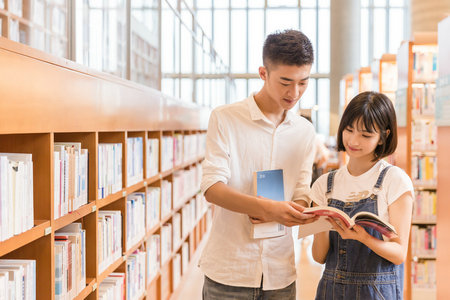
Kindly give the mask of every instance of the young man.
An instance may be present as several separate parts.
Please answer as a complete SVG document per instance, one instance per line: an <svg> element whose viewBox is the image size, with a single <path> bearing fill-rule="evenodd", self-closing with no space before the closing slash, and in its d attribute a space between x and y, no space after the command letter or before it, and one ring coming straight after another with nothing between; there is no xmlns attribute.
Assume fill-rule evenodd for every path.
<svg viewBox="0 0 450 300"><path fill-rule="evenodd" d="M217 108L211 114L207 133L206 150L201 188L207 200L216 205L209 239L201 257L199 265L206 276L203 291L203 299L211 300L220 299L248 299L249 295L256 295L256 299L295 299L295 285L296 275L293 242L289 227L287 236L264 239L253 239L251 235L252 223L275 221L288 227L311 222L316 219L302 213L304 206L309 205L309 197L312 166L314 157L315 133L312 124L305 119L290 111L303 95L308 84L313 58L313 50L310 41L302 32L291 30L269 35L265 42L263 50L263 66L258 69L264 84L261 90L243 101ZM283 169L286 200L294 200L281 202L253 196L253 172L270 169Z"/></svg>

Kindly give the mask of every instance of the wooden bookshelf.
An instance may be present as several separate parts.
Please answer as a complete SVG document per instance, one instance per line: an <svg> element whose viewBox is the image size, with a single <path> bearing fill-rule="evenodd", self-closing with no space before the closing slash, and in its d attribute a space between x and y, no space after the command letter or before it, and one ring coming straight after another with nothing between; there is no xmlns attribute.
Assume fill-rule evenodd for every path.
<svg viewBox="0 0 450 300"><path fill-rule="evenodd" d="M3 113L0 122L0 152L31 153L33 158L34 208L34 228L0 243L0 258L36 259L37 299L54 299L55 289L55 276L54 241L55 231L74 222L80 222L86 231L86 286L74 299L98 299L98 289L102 281L113 272L126 272L126 259L137 249L144 249L151 235L160 233L162 226L172 222L173 215L187 206L198 209L192 217L192 230L180 238L189 244L189 261L193 258L198 246L206 234L211 212L208 204L198 196L198 189L174 206L172 201L171 212L131 245L127 245L126 235L127 213L126 196L135 192L147 192L148 187L161 186L161 180L165 178L171 180L175 171L187 170L196 166L203 160L203 144L197 143L197 155L163 172L161 166L161 137L179 134L183 136L200 135L205 133L210 110L164 96L156 90L103 73L92 71L71 61L55 57L24 45L0 37L0 87L2 94L0 109ZM88 203L61 217L54 219L54 199L53 148L55 142L80 142L83 148L88 149ZM122 217L122 255L103 270L99 269L98 250L98 217L101 210L120 210ZM98 144L111 142L122 143L122 189L104 198L98 196ZM174 245L167 261L162 264L157 273L148 284L140 299L170 299L178 287L173 284L172 260L177 253L181 253L181 245ZM129 186L127 180L127 137L143 137L143 162L144 175L142 180ZM159 167L156 173L151 175L146 173L147 138L159 139ZM0 10L0 19L7 10Z"/></svg>
<svg viewBox="0 0 450 300"><path fill-rule="evenodd" d="M431 51L437 46L437 33L416 33L411 41L406 41L401 44L397 54L398 80L398 88L396 94L395 104L397 116L398 130L398 146L395 155L395 163L407 172L407 173L413 180L416 192L426 190L432 192L436 192L435 178L433 178L434 182L429 180L425 181L414 180L415 171L412 167L415 157L429 157L429 152L424 149L418 149L413 145L414 133L414 126L423 119L421 114L413 114L418 109L413 103L413 88L421 85L425 86L434 84L434 80L431 75L425 78L423 73L416 71L414 57L415 53ZM426 260L431 260L435 262L435 256L422 257L411 252L411 242L415 237L411 236L407 259L405 263L405 285L404 295L405 299L436 299L436 288L428 286L425 288L413 285L412 280L413 271L412 269L414 262ZM413 222L413 226L423 227L436 225L438 229L441 225L433 222L425 223L421 222L415 223ZM427 67L423 68L431 73L432 65L428 71ZM438 197L437 203L440 202Z"/></svg>
<svg viewBox="0 0 450 300"><path fill-rule="evenodd" d="M358 88L356 95L358 93L359 93L372 90L372 75L371 68L372 67L368 66L366 67L362 67L356 72L355 81L356 85L354 86Z"/></svg>
<svg viewBox="0 0 450 300"><path fill-rule="evenodd" d="M395 54L383 54L381 58L374 60L371 66L372 76L373 81L372 86L373 90L387 95L395 104L395 93L397 89L397 63Z"/></svg>
<svg viewBox="0 0 450 300"><path fill-rule="evenodd" d="M448 283L448 269L450 266L450 257L448 254L450 251L450 233L448 229L450 226L450 220L449 216L450 208L450 203L448 200L450 193L449 183L450 177L448 170L450 170L450 159L448 154L450 150L450 126L449 117L444 110L449 108L450 100L450 58L448 54L450 51L450 41L447 34L450 30L450 17L448 17L438 24L438 57L439 75L437 83L436 100L436 118L438 129L437 137L438 141L437 155L438 159L438 170L442 170L439 174L437 184L437 197L442 200L437 202L437 221L439 225L437 228L437 233L439 246L437 250L436 287L437 285L437 299L444 299L450 295L450 287Z"/></svg>

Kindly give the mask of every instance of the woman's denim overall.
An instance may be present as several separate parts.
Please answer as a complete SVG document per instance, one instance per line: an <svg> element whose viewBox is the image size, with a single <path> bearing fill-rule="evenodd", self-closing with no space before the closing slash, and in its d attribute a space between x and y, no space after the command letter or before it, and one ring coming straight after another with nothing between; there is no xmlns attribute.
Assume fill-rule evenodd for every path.
<svg viewBox="0 0 450 300"><path fill-rule="evenodd" d="M325 269L317 290L316 299L359 299L363 300L376 299L402 299L403 295L403 264L396 265L381 257L359 241L347 239L342 239L340 235L334 231L330 231L329 235L330 243L330 247L327 255ZM328 205L344 211L351 217L356 213L362 211L368 211L378 215L377 197L377 193L381 188L384 177L389 167L385 167L380 174L374 188L372 195L369 197L356 202L345 202L330 198L328 200ZM333 188L333 182L335 171L329 173L327 185L327 195L330 195ZM382 239L382 235L378 232L370 228L364 228L367 232L378 239Z"/></svg>

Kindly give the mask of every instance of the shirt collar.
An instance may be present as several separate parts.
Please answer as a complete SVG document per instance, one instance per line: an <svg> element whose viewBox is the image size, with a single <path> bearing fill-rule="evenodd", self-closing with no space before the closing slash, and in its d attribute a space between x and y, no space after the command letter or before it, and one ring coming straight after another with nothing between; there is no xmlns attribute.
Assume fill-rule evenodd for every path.
<svg viewBox="0 0 450 300"><path fill-rule="evenodd" d="M247 98L247 101L252 121L260 120L264 120L267 122L272 123L262 112L256 103L255 99L254 98L254 93ZM281 123L288 123L288 124L292 123L292 122L294 118L294 113L291 111L287 111L286 114L284 121Z"/></svg>

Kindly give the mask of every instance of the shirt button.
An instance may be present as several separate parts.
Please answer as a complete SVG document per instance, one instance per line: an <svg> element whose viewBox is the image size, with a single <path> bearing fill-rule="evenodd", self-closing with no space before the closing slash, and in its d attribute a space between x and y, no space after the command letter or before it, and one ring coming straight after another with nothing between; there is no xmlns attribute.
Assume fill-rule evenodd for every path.
<svg viewBox="0 0 450 300"><path fill-rule="evenodd" d="M345 254L346 252L346 250L339 250L339 254Z"/></svg>

